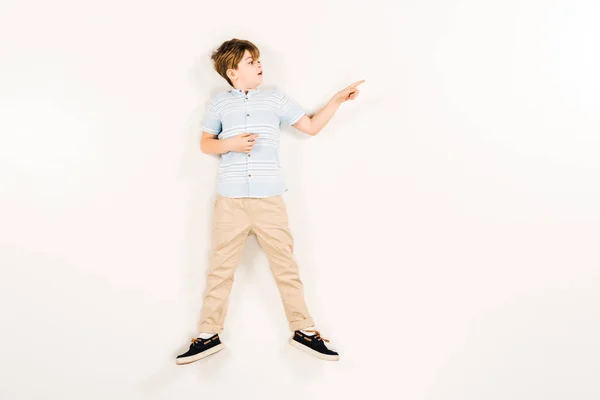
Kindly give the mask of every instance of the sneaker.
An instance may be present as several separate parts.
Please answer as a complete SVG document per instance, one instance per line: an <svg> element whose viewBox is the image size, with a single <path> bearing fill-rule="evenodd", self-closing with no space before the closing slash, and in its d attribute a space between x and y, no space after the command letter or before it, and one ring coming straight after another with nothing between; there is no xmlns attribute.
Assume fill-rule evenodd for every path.
<svg viewBox="0 0 600 400"><path fill-rule="evenodd" d="M216 334L208 339L194 338L190 341L192 342L187 352L177 356L176 360L176 364L180 365L194 362L211 355L219 351L224 349L224 345L221 342L218 334Z"/></svg>
<svg viewBox="0 0 600 400"><path fill-rule="evenodd" d="M306 335L299 330L296 330L289 342L292 346L315 356L321 359L331 361L335 361L339 360L339 354L332 350L328 349L324 342L329 342L329 340L321 337L319 331L307 330L307 332L314 332L315 334L311 336L310 335Z"/></svg>

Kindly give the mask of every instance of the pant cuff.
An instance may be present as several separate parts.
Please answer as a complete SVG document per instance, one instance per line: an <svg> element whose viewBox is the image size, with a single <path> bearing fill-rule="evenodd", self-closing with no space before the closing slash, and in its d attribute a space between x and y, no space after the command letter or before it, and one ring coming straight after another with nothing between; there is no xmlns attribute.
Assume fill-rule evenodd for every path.
<svg viewBox="0 0 600 400"><path fill-rule="evenodd" d="M315 325L313 319L310 317L303 320L302 320L291 322L289 324L290 329L292 332L314 326Z"/></svg>
<svg viewBox="0 0 600 400"><path fill-rule="evenodd" d="M202 324L199 326L200 332L209 333L221 333L223 329L223 327L218 325Z"/></svg>

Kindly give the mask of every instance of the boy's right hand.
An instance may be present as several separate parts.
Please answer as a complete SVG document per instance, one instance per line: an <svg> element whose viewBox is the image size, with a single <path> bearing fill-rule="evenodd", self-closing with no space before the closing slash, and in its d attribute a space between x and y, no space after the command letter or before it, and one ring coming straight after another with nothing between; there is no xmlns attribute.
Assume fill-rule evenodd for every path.
<svg viewBox="0 0 600 400"><path fill-rule="evenodd" d="M244 133L228 139L229 143L228 147L230 151L248 153L250 153L256 142L254 141L260 135L247 132Z"/></svg>

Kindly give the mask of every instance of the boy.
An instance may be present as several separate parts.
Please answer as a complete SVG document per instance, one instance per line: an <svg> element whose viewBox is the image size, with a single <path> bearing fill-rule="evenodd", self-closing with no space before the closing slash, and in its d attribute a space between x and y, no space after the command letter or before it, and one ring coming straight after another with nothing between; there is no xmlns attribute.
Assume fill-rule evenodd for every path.
<svg viewBox="0 0 600 400"><path fill-rule="evenodd" d="M224 349L218 334L222 331L228 307L228 299L234 279L234 273L248 235L255 234L259 243L268 255L271 269L280 292L290 329L293 333L290 344L321 359L335 361L339 359L338 353L328 348L315 326L305 304L303 286L293 254L293 239L289 228L286 208L281 195L287 191L280 169L279 146L279 126L284 122L307 134L314 136L323 128L344 101L357 98L359 90L355 87L365 81L359 81L336 93L324 108L311 118L303 110L279 90L261 90L257 88L263 81L263 69L259 61L260 53L257 47L249 41L234 38L223 43L211 56L215 70L233 87L229 91L218 93L209 102L202 124L201 150L208 154L218 154L221 158L217 182L217 194L213 212L212 248L201 316L199 336L193 339L188 351L176 357L176 364L188 364Z"/></svg>

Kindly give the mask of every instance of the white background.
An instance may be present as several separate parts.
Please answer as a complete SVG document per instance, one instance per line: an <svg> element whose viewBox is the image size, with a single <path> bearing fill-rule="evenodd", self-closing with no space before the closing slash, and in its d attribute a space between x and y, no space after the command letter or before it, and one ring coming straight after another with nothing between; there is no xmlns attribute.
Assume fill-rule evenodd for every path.
<svg viewBox="0 0 600 400"><path fill-rule="evenodd" d="M22 1L3 1L0 16L0 207L0 399L326 399L339 398L435 400L596 399L600 396L600 269L600 238L599 3L592 1L307 1L293 4L273 0L248 2ZM265 73L262 88L280 88L313 115L340 89L363 78L358 99L345 103L316 138L285 126L282 131L282 160L289 191L285 195L309 307L322 333L342 355L338 363L324 362L300 352L287 344L290 334L267 260L254 237L249 240L237 273L223 339L227 350L200 362L176 367L174 360L196 332L208 260L210 224L218 159L199 151L200 121L209 97L230 87L211 67L210 52L233 37L251 40L260 48Z"/></svg>

